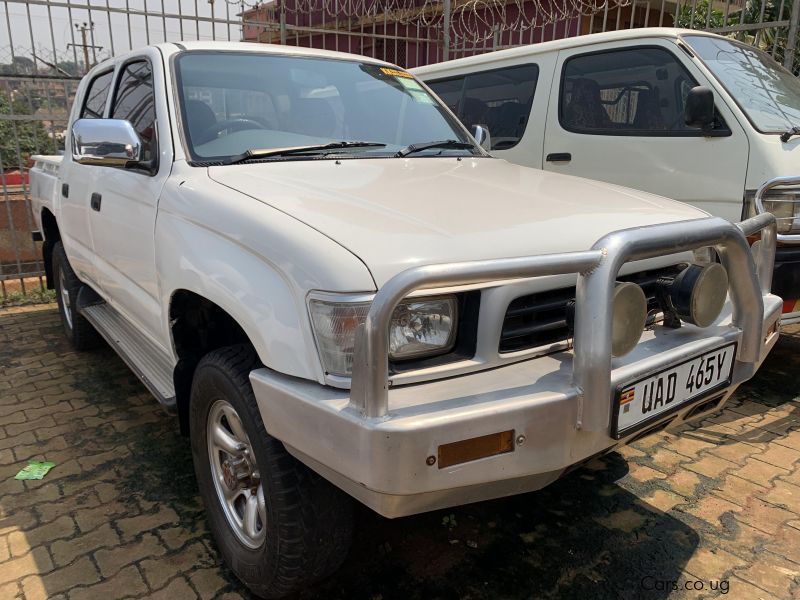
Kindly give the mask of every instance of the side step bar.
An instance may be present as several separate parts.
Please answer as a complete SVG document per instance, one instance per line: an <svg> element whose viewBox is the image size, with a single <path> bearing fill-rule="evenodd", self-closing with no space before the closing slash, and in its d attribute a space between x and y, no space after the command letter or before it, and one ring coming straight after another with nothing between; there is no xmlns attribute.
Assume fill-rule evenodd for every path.
<svg viewBox="0 0 800 600"><path fill-rule="evenodd" d="M172 359L129 324L119 313L106 303L81 302L80 296L78 300L79 311L95 328L138 377L161 404L170 410L174 410L176 405L174 385L172 377L173 366Z"/></svg>

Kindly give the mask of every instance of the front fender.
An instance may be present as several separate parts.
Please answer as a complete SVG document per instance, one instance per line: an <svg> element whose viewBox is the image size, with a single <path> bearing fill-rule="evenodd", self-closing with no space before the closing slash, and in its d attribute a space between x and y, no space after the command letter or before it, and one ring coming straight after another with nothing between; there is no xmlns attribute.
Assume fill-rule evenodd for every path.
<svg viewBox="0 0 800 600"><path fill-rule="evenodd" d="M264 204L225 189L222 197L214 194L213 184L194 187L183 182L167 186L160 202L155 234L157 270L159 275L165 339L171 339L168 307L175 291L183 289L197 294L221 307L240 325L253 344L263 364L274 370L285 374L324 382L324 374L316 351L305 302L309 290L348 291L371 291L375 289L373 280L363 263L341 246L301 222Z"/></svg>

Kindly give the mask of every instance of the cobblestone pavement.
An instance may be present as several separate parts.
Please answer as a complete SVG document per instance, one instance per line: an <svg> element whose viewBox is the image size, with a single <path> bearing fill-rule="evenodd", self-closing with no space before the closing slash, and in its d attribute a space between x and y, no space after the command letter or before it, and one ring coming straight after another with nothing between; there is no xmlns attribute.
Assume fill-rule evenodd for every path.
<svg viewBox="0 0 800 600"><path fill-rule="evenodd" d="M528 598L545 597L702 598L726 595L735 599L800 597L800 327L785 335L757 378L742 388L724 412L675 434L655 434L576 471L542 492L391 521L359 508L355 545L342 571L302 598ZM248 595L221 564L207 530L197 494L188 444L128 369L108 348L80 355L68 349L53 305L0 310L0 599L153 597L158 598L236 598ZM46 458L58 464L41 482L16 482L12 476L31 458Z"/></svg>

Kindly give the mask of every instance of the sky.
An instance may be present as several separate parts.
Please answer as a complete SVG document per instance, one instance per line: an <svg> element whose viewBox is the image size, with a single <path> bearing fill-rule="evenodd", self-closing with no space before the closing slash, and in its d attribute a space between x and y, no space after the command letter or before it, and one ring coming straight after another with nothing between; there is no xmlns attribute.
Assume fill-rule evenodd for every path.
<svg viewBox="0 0 800 600"><path fill-rule="evenodd" d="M55 53L59 60L76 60L83 63L83 49L67 45L71 43L81 43L81 36L73 25L94 21L94 45L103 47L94 49L98 60L110 56L112 47L115 55L153 42L203 39L236 40L240 38L240 26L218 22L214 28L209 22L195 23L193 19L162 18L161 13L208 17L214 15L215 19L236 21L243 7L240 2L229 3L225 0L215 0L213 5L206 0L52 0L49 10L44 0L30 0L41 4L29 4L23 0L0 0L0 63L10 62L12 45L16 56L31 56L31 48L35 48L36 56L51 62ZM130 9L130 15L103 10L107 5L114 9ZM140 13L146 10L158 15L146 17ZM255 0L245 0L250 6Z"/></svg>

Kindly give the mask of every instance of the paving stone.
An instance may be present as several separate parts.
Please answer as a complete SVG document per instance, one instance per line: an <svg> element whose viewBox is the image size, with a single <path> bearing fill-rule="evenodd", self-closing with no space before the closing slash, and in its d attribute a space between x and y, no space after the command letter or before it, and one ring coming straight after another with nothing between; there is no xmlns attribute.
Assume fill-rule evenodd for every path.
<svg viewBox="0 0 800 600"><path fill-rule="evenodd" d="M89 559L84 557L71 565L54 571L46 575L27 577L21 581L26 600L37 600L50 598L56 594L69 590L75 586L95 583L100 580L97 570Z"/></svg>
<svg viewBox="0 0 800 600"><path fill-rule="evenodd" d="M73 518L64 516L50 523L27 531L18 531L10 533L8 537L8 541L11 551L12 556L20 556L27 553L32 549L42 544L47 544L55 540L72 537L77 532L77 528Z"/></svg>
<svg viewBox="0 0 800 600"><path fill-rule="evenodd" d="M94 557L104 577L108 577L120 570L124 566L148 557L157 557L163 555L166 550L157 537L151 534L147 533L142 536L141 540L131 543L96 551Z"/></svg>
<svg viewBox="0 0 800 600"><path fill-rule="evenodd" d="M69 600L93 600L118 597L122 595L129 596L139 596L147 593L148 589L138 570L135 566L130 566L120 570L117 574L94 585L87 587L76 588L69 592ZM174 596L172 600L179 600L182 596Z"/></svg>
<svg viewBox="0 0 800 600"><path fill-rule="evenodd" d="M795 582L800 576L800 566L771 554L766 553L764 557L747 568L736 572L737 576L770 593L779 598L790 598L794 596L791 590L796 586Z"/></svg>
<svg viewBox="0 0 800 600"><path fill-rule="evenodd" d="M161 560L154 560L150 559L142 561L140 565L146 580L152 589L160 589L172 577L176 574L192 570L196 567L213 566L214 562L205 547L199 543L194 543L179 553L170 555Z"/></svg>
<svg viewBox="0 0 800 600"><path fill-rule="evenodd" d="M150 600L163 600L190 599L199 597L191 588L185 578L179 577L172 581L165 587L153 593L149 596Z"/></svg>
<svg viewBox="0 0 800 600"><path fill-rule="evenodd" d="M167 524L174 524L178 522L179 518L175 511L170 508L161 506L157 511L150 514L144 514L133 517L121 519L117 520L117 527L121 530L123 537L129 539L145 531L151 530Z"/></svg>
<svg viewBox="0 0 800 600"><path fill-rule="evenodd" d="M50 551L56 566L61 567L69 564L77 557L91 552L102 547L116 547L120 541L119 535L108 523L86 534L78 536L72 539L56 541L50 545Z"/></svg>
<svg viewBox="0 0 800 600"><path fill-rule="evenodd" d="M190 574L189 579L192 585L199 595L204 600L210 600L215 597L218 592L227 585L226 581L220 574L218 569L198 569Z"/></svg>

